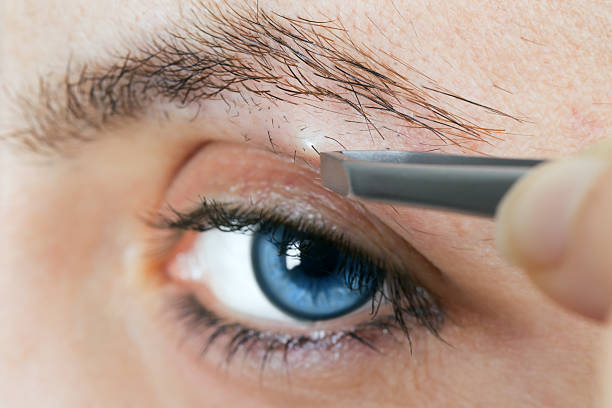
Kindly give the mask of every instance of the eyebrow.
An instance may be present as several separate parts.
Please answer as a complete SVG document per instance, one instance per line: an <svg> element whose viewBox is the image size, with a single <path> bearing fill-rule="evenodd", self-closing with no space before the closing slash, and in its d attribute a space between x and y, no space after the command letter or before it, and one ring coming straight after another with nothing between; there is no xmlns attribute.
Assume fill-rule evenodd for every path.
<svg viewBox="0 0 612 408"><path fill-rule="evenodd" d="M504 132L477 125L460 114L457 104L466 103L490 113L516 119L507 114L439 87L436 82L387 51L354 42L340 21L317 21L312 19L287 17L260 9L198 5L187 18L170 25L168 29L127 51L95 61L77 62L73 59L68 62L66 73L41 76L36 91L18 94L14 99L22 126L2 137L36 152L60 152L68 143L96 139L110 126L123 120L136 119L156 102L175 103L182 106L197 104L212 98L223 98L224 93L238 93L247 103L249 97L264 97L275 103L304 104L320 108L326 102L336 103L354 114L346 121L362 123L373 136L384 139L387 132L402 133L384 126L390 120L400 121L402 129L424 129L445 144L462 145L467 142L488 142ZM401 72L382 61L391 61L402 68Z"/></svg>

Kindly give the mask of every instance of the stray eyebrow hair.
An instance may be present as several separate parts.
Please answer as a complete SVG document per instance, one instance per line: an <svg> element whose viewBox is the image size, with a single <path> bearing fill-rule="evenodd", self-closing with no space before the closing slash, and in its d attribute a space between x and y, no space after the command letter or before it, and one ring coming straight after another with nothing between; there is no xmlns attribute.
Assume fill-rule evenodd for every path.
<svg viewBox="0 0 612 408"><path fill-rule="evenodd" d="M23 127L0 137L14 141L35 152L59 152L68 142L94 140L111 124L124 119L137 119L153 104L159 102L175 103L181 106L199 104L206 99L223 98L224 93L238 93L245 102L254 97L264 97L275 103L305 104L317 107L323 102L333 102L353 113L348 121L364 124L372 137L384 139L386 132L401 133L383 125L392 119L400 122L402 128L424 129L437 137L444 144L461 145L469 141L488 141L502 131L480 127L451 110L452 103L467 103L494 114L512 117L495 109L469 100L437 86L434 81L386 51L355 43L340 21L317 21L310 19L284 16L257 8L232 8L226 4L209 6L200 3L192 9L189 18L170 25L169 29L128 51L100 61L90 61L77 64L71 60L64 74L41 76L36 92L17 94L15 98ZM392 60L406 72L401 72L381 61Z"/></svg>

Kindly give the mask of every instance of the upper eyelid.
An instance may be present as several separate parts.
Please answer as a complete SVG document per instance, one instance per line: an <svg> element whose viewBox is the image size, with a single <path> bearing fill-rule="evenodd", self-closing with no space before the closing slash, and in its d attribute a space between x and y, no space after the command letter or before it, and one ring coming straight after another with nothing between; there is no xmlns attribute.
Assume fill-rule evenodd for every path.
<svg viewBox="0 0 612 408"><path fill-rule="evenodd" d="M23 95L17 98L28 126L11 136L32 149L43 151L61 150L62 146L77 139L91 139L93 135L83 136L90 129L97 136L110 120L134 117L160 95L170 101L188 102L199 101L228 88L241 93L270 97L274 101L306 95L316 95L316 100L340 102L372 125L375 113L383 111L392 117L413 127L425 128L436 138L453 140L460 144L462 139L455 134L461 132L471 140L485 140L491 136L491 131L462 120L459 113L451 112L435 100L442 96L451 101L459 99L499 115L499 111L447 92L442 92L428 86L417 86L406 80L406 75L420 77L418 71L399 72L382 63L384 55L372 55L357 47L348 36L342 37L342 26L330 27L332 23L320 24L304 19L292 19L258 10L256 26L248 23L256 18L251 10L195 9L196 21L180 22L174 26L184 26L175 33L165 33L144 44L140 44L120 58L107 61L71 62L65 78L51 83L42 78L38 96ZM270 89L254 93L255 86L242 86L243 78L262 83L267 82ZM269 55L266 63L261 55ZM56 74L44 78L57 78ZM374 131L382 131L375 125ZM206 32L216 35L204 36Z"/></svg>
<svg viewBox="0 0 612 408"><path fill-rule="evenodd" d="M225 231L234 231L253 230L264 223L269 222L281 223L311 234L318 235L323 229L328 232L328 238L334 239L339 242L345 234L327 226L329 221L322 218L315 224L312 219L307 220L300 218L289 216L272 208L255 207L249 208L237 202L219 202L203 198L201 204L190 210L184 212L168 207L169 212L157 214L155 219L148 223L152 226L162 229L176 229L180 230L191 229L202 231L215 228L219 228Z"/></svg>
<svg viewBox="0 0 612 408"><path fill-rule="evenodd" d="M389 265L403 266L403 272L412 272L429 287L442 288L442 273L427 257L416 249L390 219L385 221L366 208L363 203L342 197L324 187L313 178L314 172L289 165L276 155L254 147L247 147L240 143L228 143L218 142L204 145L196 154L190 155L189 161L181 166L167 189L162 203L147 218L152 219L157 215L157 222L166 215L165 221L176 219L175 209L184 215L202 210L201 200L212 199L227 203L236 202L243 208L273 210L276 217L281 216L290 222L298 216L301 221L307 219L310 232L315 226L320 231L334 230L350 236L352 247L388 260ZM228 172L221 172L227 157L241 157ZM262 162L257 166L253 166L253 162Z"/></svg>
<svg viewBox="0 0 612 408"><path fill-rule="evenodd" d="M194 208L184 212L168 207L171 215L158 214L157 219L152 225L162 228L167 228L172 229L176 228L201 227L204 229L215 228L221 226L225 227L229 230L239 230L243 227L231 228L231 223L239 221L237 225L243 226L247 225L255 227L263 221L268 221L281 222L302 229L306 226L305 223L309 221L311 227L318 228L330 221L323 218L317 218L317 226L315 226L312 218L307 221L299 219L301 226L294 221L295 217L290 216L285 213L274 208L265 208L262 206L255 206L248 208L242 204L237 202L219 202L202 198L201 203Z"/></svg>
<svg viewBox="0 0 612 408"><path fill-rule="evenodd" d="M157 228L164 229L205 231L209 229L219 228L225 231L242 231L247 224L252 227L245 230L253 231L263 222L270 222L283 224L325 240L332 240L336 246L343 245L363 258L371 260L375 257L381 260L385 258L384 266L396 270L403 274L407 271L399 271L401 268L400 263L384 245L376 245L376 247L361 245L347 236L356 234L367 235L366 231L353 230L349 231L333 224L334 221L325 216L321 216L316 219L296 217L274 207L266 208L261 203L259 207L248 207L244 204L237 202L219 202L201 197L201 203L190 210L181 211L168 207L166 211L157 214L149 224Z"/></svg>

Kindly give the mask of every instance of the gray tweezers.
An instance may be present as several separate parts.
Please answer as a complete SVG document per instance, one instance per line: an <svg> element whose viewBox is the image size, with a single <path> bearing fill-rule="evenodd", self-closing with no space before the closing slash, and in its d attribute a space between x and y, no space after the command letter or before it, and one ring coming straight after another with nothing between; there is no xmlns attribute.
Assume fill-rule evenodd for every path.
<svg viewBox="0 0 612 408"><path fill-rule="evenodd" d="M324 152L320 154L322 179L325 186L343 195L367 199L463 212L477 215L493 217L499 202L512 185L532 167L543 162L543 160L517 159L452 155L403 151L355 151Z"/></svg>

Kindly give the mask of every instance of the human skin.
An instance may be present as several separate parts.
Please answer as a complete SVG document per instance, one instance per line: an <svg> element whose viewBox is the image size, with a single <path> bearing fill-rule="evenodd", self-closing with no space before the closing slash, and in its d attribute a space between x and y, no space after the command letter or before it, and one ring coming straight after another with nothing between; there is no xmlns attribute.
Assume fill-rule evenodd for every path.
<svg viewBox="0 0 612 408"><path fill-rule="evenodd" d="M355 43L387 51L453 92L521 119L516 120L455 101L450 105L484 128L503 129L485 143L472 141L446 146L424 131L407 129L408 137L372 138L365 128L343 120L336 105L328 101L318 107L257 99L262 109L238 103L228 110L223 100L208 100L199 116L172 113L163 123L154 114L100 130L106 137L86 143L69 143L66 154L31 152L9 136L0 140L0 243L0 298L4 299L0 315L0 391L4 406L148 406L153 407L264 406L583 407L592 406L598 389L597 375L603 329L596 323L569 312L542 296L522 271L503 260L494 247L492 220L421 209L368 204L368 210L439 269L442 278L420 277L426 287L438 296L447 317L440 331L441 340L422 328L414 328L412 354L406 342L382 344L382 354L352 345L342 350L331 365L326 354L306 365L297 355L288 371L273 364L261 373L239 358L224 368L220 349L199 357L195 340L186 340L179 322L170 322L164 310L166 294L183 284L166 278L146 256L153 236L159 236L140 217L161 205L185 161L201 160L201 177L185 189L200 194L224 194L223 186L291 184L279 168L294 172L298 211L315 203L317 151L338 150L339 144L323 136L332 135L348 149L395 148L415 151L435 147L441 152L552 158L569 155L607 136L612 123L610 74L612 70L610 28L612 12L605 2L453 2L361 1L357 3L259 1L259 9L284 15L341 21ZM41 74L63 75L69 58L76 64L124 46L189 16L190 2L129 0L124 2L10 1L3 15L2 78L7 95L31 92ZM2 135L8 135L22 125L9 97L3 97ZM276 158L275 151L299 152L302 164ZM252 173L232 164L239 155L232 149L243 149L241 166L256 168ZM204 141L221 141L208 158ZM265 149L269 161L248 149ZM357 229L366 222L357 217L352 221ZM395 68L412 76L405 64Z"/></svg>

